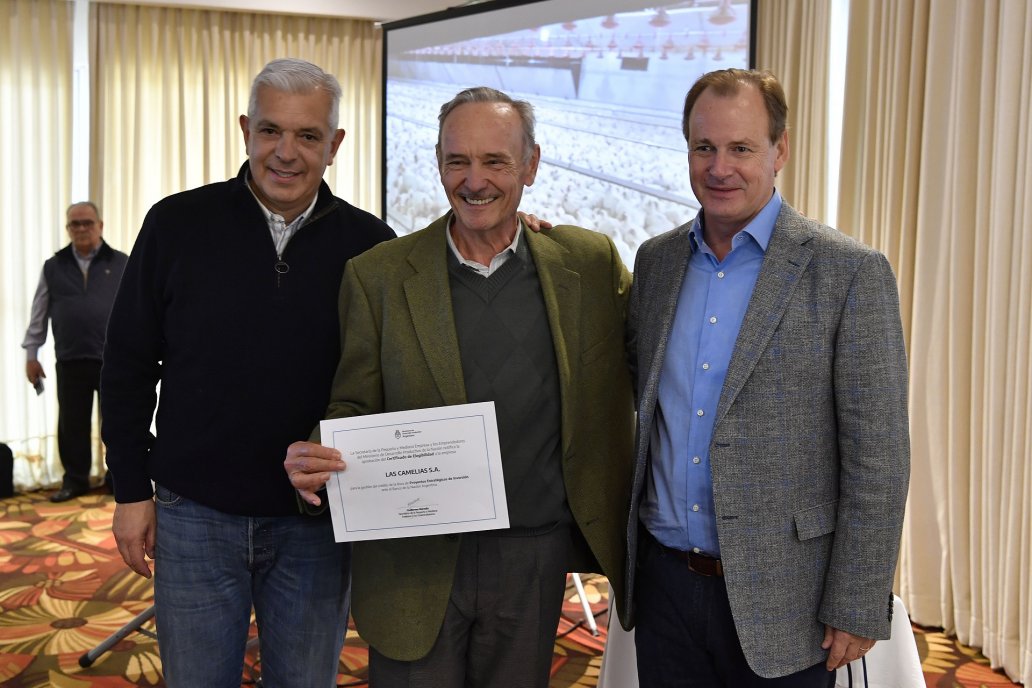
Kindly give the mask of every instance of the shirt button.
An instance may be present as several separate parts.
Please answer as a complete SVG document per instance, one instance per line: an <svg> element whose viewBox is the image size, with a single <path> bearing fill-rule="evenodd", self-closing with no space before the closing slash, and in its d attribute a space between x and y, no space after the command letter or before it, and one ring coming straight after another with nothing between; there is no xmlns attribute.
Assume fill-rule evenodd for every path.
<svg viewBox="0 0 1032 688"><path fill-rule="evenodd" d="M692 506L692 510L693 512L697 512L700 510L700 506L697 504L696 504Z"/></svg>
<svg viewBox="0 0 1032 688"><path fill-rule="evenodd" d="M708 319L711 324L715 324L717 323L717 319L716 316L712 316Z"/></svg>
<svg viewBox="0 0 1032 688"><path fill-rule="evenodd" d="M701 417L704 415L704 411L701 409L700 409L696 411L697 416Z"/></svg>
<svg viewBox="0 0 1032 688"><path fill-rule="evenodd" d="M707 362L702 364L702 369L705 370L709 370L710 366L711 365Z"/></svg>
<svg viewBox="0 0 1032 688"><path fill-rule="evenodd" d="M699 554L701 550L697 547L693 547L692 549L693 553Z"/></svg>
<svg viewBox="0 0 1032 688"><path fill-rule="evenodd" d="M695 455L692 460L694 464L699 464L701 461L700 457L696 456Z"/></svg>
<svg viewBox="0 0 1032 688"><path fill-rule="evenodd" d="M725 276L725 272L721 271L717 273L716 273L718 278L723 279Z"/></svg>

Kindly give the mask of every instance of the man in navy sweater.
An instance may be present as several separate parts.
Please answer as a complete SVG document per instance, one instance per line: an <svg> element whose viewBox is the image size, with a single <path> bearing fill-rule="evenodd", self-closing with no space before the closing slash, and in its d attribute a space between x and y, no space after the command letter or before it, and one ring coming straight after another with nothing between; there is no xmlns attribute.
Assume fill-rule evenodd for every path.
<svg viewBox="0 0 1032 688"><path fill-rule="evenodd" d="M72 204L66 211L66 228L71 242L45 262L31 308L30 322L22 345L27 354L26 377L42 393L45 371L38 358L38 350L46 342L48 321L52 323L54 334L59 412L58 425L58 449L64 472L61 488L49 498L54 502L64 502L88 491L92 462L91 431L94 397L99 388L101 365L107 321L127 258L125 254L110 247L102 238L103 224L97 206L89 200Z"/></svg>
<svg viewBox="0 0 1032 688"><path fill-rule="evenodd" d="M340 351L336 302L346 260L395 235L382 221L334 196L322 178L345 134L337 127L340 89L336 79L310 63L293 59L270 62L253 81L248 113L239 119L249 159L235 178L164 198L149 211L135 245L111 315L101 387L104 428L117 505L112 528L124 561L141 576L152 575L145 557L155 559L155 598L159 644L167 686L239 687L251 609L255 611L261 642L263 678L268 686L334 686L347 622L350 548L334 542L329 517L300 515L295 493L280 465L288 444L305 437L323 416ZM149 431L156 406L156 436Z"/></svg>

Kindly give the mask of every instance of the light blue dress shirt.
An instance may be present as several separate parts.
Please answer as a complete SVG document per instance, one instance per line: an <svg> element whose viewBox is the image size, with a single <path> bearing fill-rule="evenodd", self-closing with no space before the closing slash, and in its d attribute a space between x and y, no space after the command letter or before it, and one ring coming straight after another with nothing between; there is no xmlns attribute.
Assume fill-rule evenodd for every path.
<svg viewBox="0 0 1032 688"><path fill-rule="evenodd" d="M650 472L639 518L657 540L668 547L720 557L709 452L713 434L715 415L732 353L783 201L776 190L768 203L750 223L733 237L731 250L721 262L705 242L705 229L699 215L689 231L691 253L680 293L659 380L656 418L650 440Z"/></svg>

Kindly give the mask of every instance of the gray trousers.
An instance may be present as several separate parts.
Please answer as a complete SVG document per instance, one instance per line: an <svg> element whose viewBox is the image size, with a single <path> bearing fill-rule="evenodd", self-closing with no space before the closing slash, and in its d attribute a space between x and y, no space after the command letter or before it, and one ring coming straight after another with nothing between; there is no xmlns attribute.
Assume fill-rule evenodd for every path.
<svg viewBox="0 0 1032 688"><path fill-rule="evenodd" d="M464 534L451 595L441 630L429 654L419 660L408 662L391 660L370 647L370 688L547 688L557 627L565 594L567 566L572 546L570 528L563 526L542 534L517 536L489 532Z"/></svg>

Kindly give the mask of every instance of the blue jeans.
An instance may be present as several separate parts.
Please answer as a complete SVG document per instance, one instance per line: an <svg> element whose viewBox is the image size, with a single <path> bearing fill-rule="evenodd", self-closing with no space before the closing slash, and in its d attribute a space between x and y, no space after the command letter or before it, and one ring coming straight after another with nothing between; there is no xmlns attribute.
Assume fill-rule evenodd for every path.
<svg viewBox="0 0 1032 688"><path fill-rule="evenodd" d="M350 583L350 546L334 542L331 519L302 516L276 517L248 517L231 515L200 505L157 485L156 490L157 533L155 557L155 598L158 641L166 684L171 688L240 688L252 605L259 631L262 681L267 688L309 688L334 686L347 623Z"/></svg>

